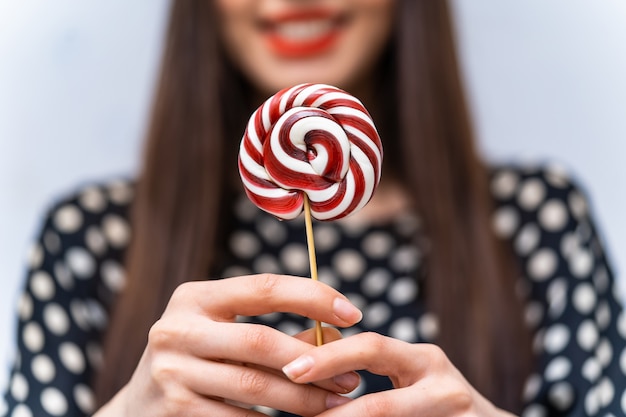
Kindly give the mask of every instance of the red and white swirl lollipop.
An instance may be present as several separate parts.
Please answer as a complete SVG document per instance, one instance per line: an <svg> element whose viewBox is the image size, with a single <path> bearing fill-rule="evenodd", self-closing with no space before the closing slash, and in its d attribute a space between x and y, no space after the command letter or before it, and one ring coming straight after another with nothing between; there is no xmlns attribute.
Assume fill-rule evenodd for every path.
<svg viewBox="0 0 626 417"><path fill-rule="evenodd" d="M268 99L251 117L241 142L239 157L239 170L248 197L260 208L282 219L293 219L303 211L306 196L310 202L312 216L319 220L332 220L341 218L357 211L367 204L380 180L383 153L381 141L369 113L358 99L335 87L319 84L302 84L281 91Z"/></svg>

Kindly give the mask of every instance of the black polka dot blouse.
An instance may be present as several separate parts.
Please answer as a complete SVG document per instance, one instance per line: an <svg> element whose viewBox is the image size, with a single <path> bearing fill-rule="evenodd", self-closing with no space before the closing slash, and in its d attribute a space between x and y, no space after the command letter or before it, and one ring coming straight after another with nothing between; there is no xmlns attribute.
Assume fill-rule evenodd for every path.
<svg viewBox="0 0 626 417"><path fill-rule="evenodd" d="M523 390L524 417L565 416L626 416L626 316L619 305L613 277L595 230L584 195L560 170L548 168L537 169L502 168L494 170L490 188L496 203L493 218L494 233L510 242L525 274L517 285L525 301L525 320L533 333L536 365ZM94 412L94 397L89 383L95 370L102 366L101 338L107 326L111 304L126 283L122 260L132 232L127 213L134 194L131 183L115 182L100 186L91 186L57 204L49 214L31 254L27 280L18 304L17 353L4 399L0 399L0 416L13 417L50 416L85 416ZM439 329L437 317L425 309L420 294L419 270L423 262L418 218L408 215L396 217L390 224L367 226L347 221L316 224L314 229L320 279L342 292L365 313L362 322L344 332L374 331L409 342L436 342ZM280 222L259 210L243 196L234 206L237 225L230 235L222 276L269 272L308 276L308 262L303 221ZM276 313L245 319L271 325L292 335L313 325L308 320L294 315ZM352 396L391 388L388 379L364 373L362 383ZM282 415L260 406L258 410L269 415Z"/></svg>

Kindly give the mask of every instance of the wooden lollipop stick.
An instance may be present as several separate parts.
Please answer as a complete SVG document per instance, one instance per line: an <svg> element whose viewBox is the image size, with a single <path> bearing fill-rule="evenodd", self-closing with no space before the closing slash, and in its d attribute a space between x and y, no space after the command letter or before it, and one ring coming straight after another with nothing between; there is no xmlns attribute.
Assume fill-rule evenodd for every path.
<svg viewBox="0 0 626 417"><path fill-rule="evenodd" d="M315 251L312 223L310 205L308 197L306 193L304 193L304 202L305 224L307 239L307 243L309 258L311 277L313 280L318 281L317 266ZM322 323L316 320L315 325L316 346L321 346L323 343Z"/></svg>

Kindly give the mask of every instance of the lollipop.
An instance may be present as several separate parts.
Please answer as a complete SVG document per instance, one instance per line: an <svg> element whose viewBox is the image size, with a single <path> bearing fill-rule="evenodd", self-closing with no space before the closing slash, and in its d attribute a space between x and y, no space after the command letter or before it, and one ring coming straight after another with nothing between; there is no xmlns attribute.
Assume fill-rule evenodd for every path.
<svg viewBox="0 0 626 417"><path fill-rule="evenodd" d="M241 143L239 157L239 170L248 197L260 208L282 219L293 219L303 211L306 196L310 200L312 216L319 220L332 220L341 218L357 211L367 204L380 180L382 159L382 144L369 114L358 99L335 87L317 84L302 84L279 92L267 100L251 117Z"/></svg>
<svg viewBox="0 0 626 417"><path fill-rule="evenodd" d="M319 84L301 84L281 91L265 101L251 116L241 142L239 156L239 171L247 195L259 208L281 219L294 219L304 210L312 279L317 279L317 275L311 217L321 220L335 220L349 215L364 207L369 201L380 180L383 154L380 138L368 112L358 99L335 87ZM321 323L316 323L317 344L321 345Z"/></svg>

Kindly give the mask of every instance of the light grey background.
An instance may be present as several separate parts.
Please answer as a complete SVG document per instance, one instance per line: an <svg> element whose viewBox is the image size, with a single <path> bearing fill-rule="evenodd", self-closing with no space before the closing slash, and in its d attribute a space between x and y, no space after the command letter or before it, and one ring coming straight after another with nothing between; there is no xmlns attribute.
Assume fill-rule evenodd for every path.
<svg viewBox="0 0 626 417"><path fill-rule="evenodd" d="M5 384L5 369L12 352L15 302L22 280L28 247L45 210L55 198L87 181L126 175L135 171L153 84L168 0L147 0L92 2L73 0L0 0L0 388ZM530 0L513 2L498 0L455 0L459 40L477 131L484 153L491 159L508 160L530 159L559 162L573 172L585 185L621 282L626 262L626 199L624 195L626 139L626 3L622 0Z"/></svg>

